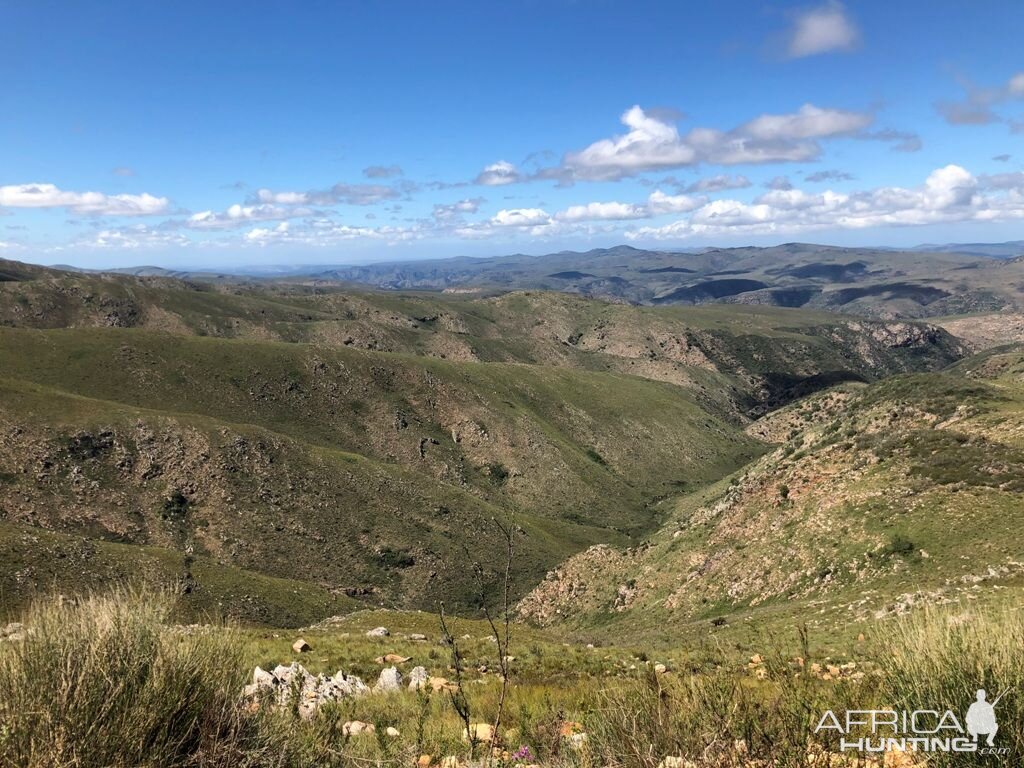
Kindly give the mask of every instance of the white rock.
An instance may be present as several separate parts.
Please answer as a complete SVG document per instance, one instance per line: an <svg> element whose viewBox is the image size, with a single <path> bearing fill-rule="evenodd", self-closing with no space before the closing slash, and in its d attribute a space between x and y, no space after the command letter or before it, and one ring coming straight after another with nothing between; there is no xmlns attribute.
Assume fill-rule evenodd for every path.
<svg viewBox="0 0 1024 768"><path fill-rule="evenodd" d="M372 690L376 693L382 693L400 690L402 685L402 673L395 667L390 667L381 671L378 681Z"/></svg>
<svg viewBox="0 0 1024 768"><path fill-rule="evenodd" d="M382 626L373 629L366 632L366 637L386 637L390 635L390 633L388 629Z"/></svg>
<svg viewBox="0 0 1024 768"><path fill-rule="evenodd" d="M408 686L409 690L418 690L426 688L429 676L425 668L421 666L417 666L410 671L409 678L409 682Z"/></svg>

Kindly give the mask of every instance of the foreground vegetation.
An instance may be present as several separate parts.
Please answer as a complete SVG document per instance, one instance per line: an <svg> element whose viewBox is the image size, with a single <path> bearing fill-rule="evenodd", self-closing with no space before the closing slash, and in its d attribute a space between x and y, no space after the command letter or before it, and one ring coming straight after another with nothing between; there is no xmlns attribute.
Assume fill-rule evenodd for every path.
<svg viewBox="0 0 1024 768"><path fill-rule="evenodd" d="M881 623L853 662L815 658L807 638L791 638L751 660L721 646L681 650L658 661L622 648L567 647L534 630L515 626L511 639L510 685L501 729L492 744L473 744L473 764L654 767L855 765L837 756L838 736L813 730L824 712L879 707L964 711L978 687L1009 692L998 706L1001 759L1014 766L1024 755L1024 617L1020 612L984 613L957 610L923 612ZM49 599L35 603L25 614L23 636L0 643L0 765L23 768L134 766L269 766L462 765L470 762L470 748L448 692L426 690L367 695L324 705L313 719L301 719L289 708L243 704L240 694L254 664L273 665L299 656L286 649L295 635L210 625L185 627L171 623L175 607L169 596L117 594L72 601ZM309 668L374 674L373 657L388 651L408 654L435 674L450 674L451 648L438 640L436 620L426 614L392 614L392 625L431 631L424 642L396 629L391 638L367 638L364 630L386 614L371 612L347 617L307 634L315 650L301 659ZM461 685L474 722L494 722L501 688L494 646L484 622L459 620L453 632L467 671ZM977 765L978 754L955 758L933 757L926 765ZM350 735L345 724L356 720L375 725L375 733ZM901 755L885 765L916 765L913 755Z"/></svg>

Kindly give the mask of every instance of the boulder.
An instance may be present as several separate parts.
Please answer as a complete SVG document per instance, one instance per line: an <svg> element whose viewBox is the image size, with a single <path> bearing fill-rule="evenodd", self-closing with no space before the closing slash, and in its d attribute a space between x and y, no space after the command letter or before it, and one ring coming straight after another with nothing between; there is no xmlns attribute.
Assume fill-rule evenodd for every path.
<svg viewBox="0 0 1024 768"><path fill-rule="evenodd" d="M262 687L270 687L275 686L278 682L274 675L257 666L253 672L253 684Z"/></svg>
<svg viewBox="0 0 1024 768"><path fill-rule="evenodd" d="M382 627L377 627L366 632L366 636L373 638L383 637L387 637L391 634L387 628L380 626Z"/></svg>
<svg viewBox="0 0 1024 768"><path fill-rule="evenodd" d="M400 731L396 728L392 726L388 726L386 729L386 735L392 738L400 737Z"/></svg>
<svg viewBox="0 0 1024 768"><path fill-rule="evenodd" d="M413 633L408 636L408 640L422 642L428 639L426 635L417 633Z"/></svg>
<svg viewBox="0 0 1024 768"><path fill-rule="evenodd" d="M420 690L425 688L428 684L429 676L425 668L421 666L417 666L412 669L409 675L409 681L408 686L409 690Z"/></svg>
<svg viewBox="0 0 1024 768"><path fill-rule="evenodd" d="M381 671L379 678L373 689L374 693L384 693L400 690L402 685L402 673L395 667L390 667Z"/></svg>
<svg viewBox="0 0 1024 768"><path fill-rule="evenodd" d="M371 723L361 722L363 721L348 721L343 724L343 736L350 737L363 734L373 734L376 730L375 726Z"/></svg>

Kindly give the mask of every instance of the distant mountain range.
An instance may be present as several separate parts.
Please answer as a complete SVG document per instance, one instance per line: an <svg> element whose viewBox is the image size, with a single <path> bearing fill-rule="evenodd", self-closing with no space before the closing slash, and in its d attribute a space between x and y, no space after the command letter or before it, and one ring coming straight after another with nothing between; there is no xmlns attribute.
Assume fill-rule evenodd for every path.
<svg viewBox="0 0 1024 768"><path fill-rule="evenodd" d="M903 250L886 248L853 248L792 242L770 247L703 248L683 250L647 250L624 245L581 252L565 251L538 256L519 254L494 257L463 257L351 265L301 265L214 271L187 271L148 266L110 270L113 274L228 283L284 282L312 287L368 286L377 289L467 293L484 295L515 290L547 290L640 305L729 303L812 308L880 318L919 318L1024 308L1020 286L1024 284L1024 241L1000 243L925 245Z"/></svg>
<svg viewBox="0 0 1024 768"><path fill-rule="evenodd" d="M1024 240L1018 240L999 243L951 243L939 245L935 244L925 244L910 249L916 251L957 253L995 258L1014 258L1024 255Z"/></svg>

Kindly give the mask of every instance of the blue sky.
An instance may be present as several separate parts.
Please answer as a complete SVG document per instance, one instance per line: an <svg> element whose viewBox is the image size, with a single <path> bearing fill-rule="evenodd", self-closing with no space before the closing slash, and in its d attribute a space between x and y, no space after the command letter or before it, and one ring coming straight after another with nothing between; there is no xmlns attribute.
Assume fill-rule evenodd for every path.
<svg viewBox="0 0 1024 768"><path fill-rule="evenodd" d="M0 257L97 267L148 264L188 267L249 264L330 263L589 248L620 243L663 248L805 241L885 245L1024 239L1024 2L720 2L710 3L525 0L505 2L206 2L0 2Z"/></svg>

